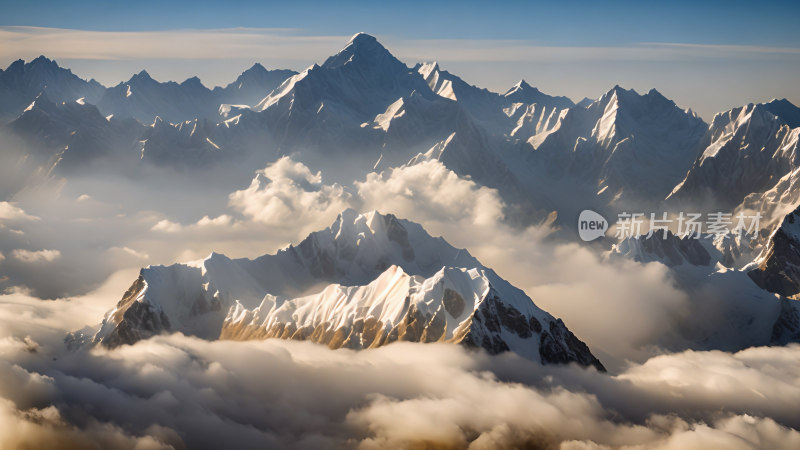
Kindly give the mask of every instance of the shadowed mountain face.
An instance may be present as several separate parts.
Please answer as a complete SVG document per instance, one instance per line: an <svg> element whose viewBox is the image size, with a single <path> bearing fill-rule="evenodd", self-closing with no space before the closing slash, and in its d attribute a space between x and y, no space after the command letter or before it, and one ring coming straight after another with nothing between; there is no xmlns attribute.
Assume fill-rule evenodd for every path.
<svg viewBox="0 0 800 450"><path fill-rule="evenodd" d="M70 70L59 67L56 62L45 57L41 56L27 63L22 60L17 60L4 70L0 70L0 124L8 122L16 117L41 94L44 94L54 102L71 102L83 98L90 103L95 103L103 95L104 87L94 80L86 81L73 74Z"/></svg>
<svg viewBox="0 0 800 450"><path fill-rule="evenodd" d="M60 68L54 60L41 56L29 62L17 60L4 70L0 70L0 124L11 121L17 117L41 94L57 104L64 102L71 103L79 99L84 103L96 105L104 116L114 115L120 118L133 118L144 124L151 124L157 116L174 123L200 118L218 121L220 106L224 104L253 105L257 103L282 82L297 72L287 70L268 70L257 63L245 71L233 82L224 87L206 88L197 77L192 77L180 83L156 81L144 70L134 75L126 82L107 88L94 80L86 81L73 74L69 69Z"/></svg>
<svg viewBox="0 0 800 450"><path fill-rule="evenodd" d="M432 238L417 224L374 212L362 215L347 209L329 229L313 233L297 246L252 260L232 260L218 253L195 263L146 267L106 319L93 341L111 347L135 342L161 333L178 331L208 339L254 339L277 338L315 341L333 348L361 349L382 346L397 341L457 343L497 353L510 351L543 363L576 363L605 370L587 346L571 333L562 322L536 306L530 298L472 257L466 250L456 249L440 238Z"/></svg>
<svg viewBox="0 0 800 450"><path fill-rule="evenodd" d="M131 123L116 126L114 131L130 143L127 149L98 145L100 138L91 136L73 142L42 136L38 130L48 127L47 122L11 127L28 141L43 141L42 147L56 157L68 144L73 154L97 159L105 153L134 155L146 163L187 169L225 164L264 164L289 153L309 164L336 168L342 175L337 181L348 182L367 172L435 158L459 175L499 190L521 224L544 221L553 210L558 211L557 225L572 228L571 217L588 205L610 214L633 208L646 210L660 207L665 198L668 209L690 203L700 210L746 207L767 210L777 195L789 205L800 197L796 188L798 108L784 99L738 108L717 115L709 126L653 89L644 95L616 86L596 100L583 100L579 106L566 98L544 94L523 80L502 95L471 85L433 62L410 67L395 57L373 37L360 32L335 54L297 74L254 65L228 86L208 89L195 77L180 83L155 81L144 71L115 87L90 91L90 85L42 57L31 63L15 63L1 75L10 92L47 86L48 97L57 105L75 100L80 93L85 104L97 103L100 114L117 118L134 117L150 128ZM67 123L62 126L70 131L101 127ZM782 218L783 208L769 213Z"/></svg>
<svg viewBox="0 0 800 450"><path fill-rule="evenodd" d="M800 208L787 215L769 239L767 246L759 256L754 261L752 270L747 273L758 285L767 290L785 296L795 296L800 293Z"/></svg>

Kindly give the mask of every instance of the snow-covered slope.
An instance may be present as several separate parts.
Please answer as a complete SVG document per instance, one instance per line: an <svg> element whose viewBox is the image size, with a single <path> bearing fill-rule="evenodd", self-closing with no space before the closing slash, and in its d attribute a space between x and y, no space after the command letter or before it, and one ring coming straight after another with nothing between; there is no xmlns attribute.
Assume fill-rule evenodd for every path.
<svg viewBox="0 0 800 450"><path fill-rule="evenodd" d="M504 108L504 112L513 121L513 127L508 134L512 137L524 140L526 140L537 134L544 134L554 129L567 112L567 109L560 109L554 106L547 106L540 104L513 103L511 106Z"/></svg>
<svg viewBox="0 0 800 450"><path fill-rule="evenodd" d="M790 113L786 121L772 112L785 110L787 114L793 110L784 103L751 104L718 114L714 118L708 132L709 144L699 156L682 182L676 186L669 200L676 203L697 203L702 207L707 205L719 211L731 210L744 201L747 195L769 191L784 177L800 167L800 153L798 149L799 128L792 129L786 122L796 120ZM756 199L751 198L748 202L755 203Z"/></svg>
<svg viewBox="0 0 800 450"><path fill-rule="evenodd" d="M236 80L224 87L215 87L212 92L219 103L251 106L257 103L284 81L290 77L297 74L295 71L279 69L269 70L259 63L255 63L253 66L243 72Z"/></svg>
<svg viewBox="0 0 800 450"><path fill-rule="evenodd" d="M477 121L486 128L488 132L507 135L521 139L526 139L533 135L550 129L556 124L558 119L566 110L574 105L572 101L565 97L554 97L543 93L528 84L523 80L509 90L506 94L502 95L469 84L457 76L440 68L437 62L416 65L415 70L422 75L430 88L439 96L455 101Z"/></svg>
<svg viewBox="0 0 800 450"><path fill-rule="evenodd" d="M108 89L98 103L98 108L105 114L112 114L119 117L133 117L145 124L150 123L158 116L169 122L175 123L196 118L217 118L219 106L215 95L196 77L189 78L180 84L172 81L163 83L155 80L144 70L131 77L129 81L117 85Z"/></svg>
<svg viewBox="0 0 800 450"><path fill-rule="evenodd" d="M132 76L130 80L107 89L98 102L98 106L104 114L113 114L119 117L133 117L145 124L152 123L156 117L171 123L177 123L198 119L206 119L216 122L220 121L220 106L225 105L254 105L281 83L297 72L286 70L275 70L269 71L259 64L255 64L240 75L235 81L224 87L216 87L212 90L203 85L199 78L192 77L180 83L156 81L144 70Z"/></svg>
<svg viewBox="0 0 800 450"><path fill-rule="evenodd" d="M507 91L503 96L509 102L514 103L537 104L541 106L555 108L561 110L571 108L576 105L569 98L562 96L551 96L542 92L538 89L530 85L525 80L521 80Z"/></svg>
<svg viewBox="0 0 800 450"><path fill-rule="evenodd" d="M507 116L501 111L510 103L498 94L469 84L457 76L441 69L437 62L416 65L415 69L425 80L431 90L441 97L457 102L467 112L471 115L473 119L479 121L491 131L498 133L507 133L510 123Z"/></svg>
<svg viewBox="0 0 800 450"><path fill-rule="evenodd" d="M252 109L260 112L261 120L274 135L284 153L299 149L329 154L355 153L371 153L369 159L374 162L382 152L386 158L392 153L402 154L396 160L406 160L422 149L413 146L427 147L451 134L456 101L436 95L420 74L397 59L373 37L361 32L352 38L343 49L320 65L315 64L284 82ZM401 126L403 122L414 126Z"/></svg>
<svg viewBox="0 0 800 450"><path fill-rule="evenodd" d="M706 131L706 124L691 112L682 110L655 90L643 95L616 86L596 101L585 108L571 108L551 131L533 136L528 142L531 148L528 158L531 165L558 179L565 177L590 187L592 192L603 195L607 201L654 199L665 197L682 178L695 159Z"/></svg>
<svg viewBox="0 0 800 450"><path fill-rule="evenodd" d="M27 63L22 60L17 60L4 70L0 70L0 124L8 122L22 113L24 109L30 105L36 97L43 93L54 102L72 102L82 98L91 103L96 102L102 94L105 88L94 80L86 81L73 74L70 70L59 67L56 62L43 56L39 57Z"/></svg>
<svg viewBox="0 0 800 450"><path fill-rule="evenodd" d="M178 331L211 339L220 337L246 339L276 337L313 340L334 347L366 348L399 340L455 342L486 349L494 353L510 350L542 363L576 363L603 368L587 347L566 328L562 322L536 306L530 298L472 257L466 250L454 248L441 238L430 237L420 225L376 212L360 215L349 209L341 214L330 228L310 234L300 245L252 260L242 259L232 260L218 253L195 263L147 267L106 318L94 341L109 346L126 344L164 332Z"/></svg>

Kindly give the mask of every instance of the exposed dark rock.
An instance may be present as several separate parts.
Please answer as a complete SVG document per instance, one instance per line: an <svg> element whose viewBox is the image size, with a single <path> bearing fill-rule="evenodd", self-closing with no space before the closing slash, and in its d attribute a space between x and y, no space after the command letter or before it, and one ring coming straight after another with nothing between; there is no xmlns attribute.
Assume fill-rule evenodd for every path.
<svg viewBox="0 0 800 450"><path fill-rule="evenodd" d="M781 308L780 313L773 327L770 343L774 345L785 345L791 342L800 342L800 301L783 298L781 301Z"/></svg>
<svg viewBox="0 0 800 450"><path fill-rule="evenodd" d="M792 296L800 293L800 239L800 207L785 217L781 225L774 233L770 239L765 250L757 259L759 263L757 268L747 272L751 279L763 289L784 296Z"/></svg>

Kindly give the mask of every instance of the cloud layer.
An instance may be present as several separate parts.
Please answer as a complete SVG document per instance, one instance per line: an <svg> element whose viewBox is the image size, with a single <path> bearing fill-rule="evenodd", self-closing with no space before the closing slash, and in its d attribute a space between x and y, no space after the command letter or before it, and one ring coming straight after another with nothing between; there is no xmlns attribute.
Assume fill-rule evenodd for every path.
<svg viewBox="0 0 800 450"><path fill-rule="evenodd" d="M23 193L0 220L3 243L0 269L16 283L0 298L0 447L83 448L91 444L119 448L218 448L222 447L339 448L387 448L427 446L462 448L532 447L537 448L775 448L800 445L796 407L800 399L800 346L750 349L736 353L687 351L664 355L664 348L681 340L672 332L692 300L676 287L664 265L618 261L611 265L585 246L556 240L548 226L519 229L503 223L504 205L498 193L454 174L436 161L369 174L349 187L329 182L303 164L284 157L257 172L255 178L232 192L221 187L209 190L202 205L189 207L195 214L177 214L167 199L202 185L175 182L174 193L143 182L76 183ZM66 351L63 339L67 332L95 324L114 305L142 264L195 258L212 249L236 256L255 256L303 238L309 231L328 226L344 207L391 212L419 223L457 246L465 247L511 282L525 289L539 305L559 316L598 353L613 375L569 367L542 366L509 354L493 357L454 346L399 343L371 351L330 350L310 343L281 341L209 342L179 335L163 336L113 350ZM100 286L83 296L44 302L31 294L77 286ZM129 204L110 203L117 190L125 192Z"/></svg>

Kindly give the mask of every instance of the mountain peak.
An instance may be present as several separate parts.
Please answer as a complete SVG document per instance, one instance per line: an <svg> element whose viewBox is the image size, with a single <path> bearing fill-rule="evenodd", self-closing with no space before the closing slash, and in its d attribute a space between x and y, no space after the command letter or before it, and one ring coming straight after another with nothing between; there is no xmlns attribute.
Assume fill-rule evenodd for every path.
<svg viewBox="0 0 800 450"><path fill-rule="evenodd" d="M18 59L13 62L6 68L5 72L20 71L24 68L25 62L23 59Z"/></svg>
<svg viewBox="0 0 800 450"><path fill-rule="evenodd" d="M365 42L377 43L377 39L369 34L363 32L359 32L352 36L347 45L353 44L360 45L360 43L367 43Z"/></svg>
<svg viewBox="0 0 800 450"><path fill-rule="evenodd" d="M343 66L353 62L368 61L375 62L375 64L382 64L387 61L394 61L400 63L384 46L380 44L376 38L365 33L358 33L351 38L343 49L335 55L328 58L323 65L323 67L334 68Z"/></svg>
<svg viewBox="0 0 800 450"><path fill-rule="evenodd" d="M256 62L249 68L244 71L240 76L240 77L249 75L266 73L267 69L261 64L257 62Z"/></svg>
<svg viewBox="0 0 800 450"><path fill-rule="evenodd" d="M788 100L785 98L779 100L775 99L765 104L761 104L763 108L781 119L791 128L800 127L800 109Z"/></svg>
<svg viewBox="0 0 800 450"><path fill-rule="evenodd" d="M55 61L48 58L43 55L40 55L40 56L31 61L30 64L41 64L52 65L56 65Z"/></svg>
<svg viewBox="0 0 800 450"><path fill-rule="evenodd" d="M153 80L149 73L145 70L143 69L138 73L133 76L132 75L131 81L136 80Z"/></svg>
<svg viewBox="0 0 800 450"><path fill-rule="evenodd" d="M180 84L183 86L194 86L201 87L203 86L201 81L199 77L195 76L194 76L187 79Z"/></svg>
<svg viewBox="0 0 800 450"><path fill-rule="evenodd" d="M538 91L538 89L534 87L533 87L529 84L523 79L522 79L516 84L515 84L513 88L523 89L527 90L530 89Z"/></svg>
<svg viewBox="0 0 800 450"><path fill-rule="evenodd" d="M439 72L441 70L439 66L438 61L434 61L432 62L428 62L419 64L415 67L415 71L419 72L423 77L427 80L429 76L433 73Z"/></svg>
<svg viewBox="0 0 800 450"><path fill-rule="evenodd" d="M503 95L508 101L530 104L538 104L556 107L560 109L571 108L574 104L569 98L561 96L551 96L542 92L537 88L530 85L523 78Z"/></svg>

